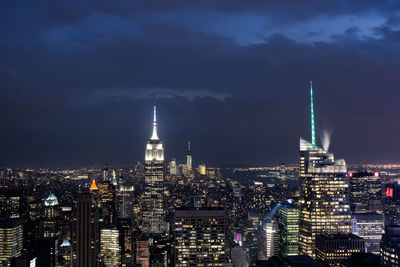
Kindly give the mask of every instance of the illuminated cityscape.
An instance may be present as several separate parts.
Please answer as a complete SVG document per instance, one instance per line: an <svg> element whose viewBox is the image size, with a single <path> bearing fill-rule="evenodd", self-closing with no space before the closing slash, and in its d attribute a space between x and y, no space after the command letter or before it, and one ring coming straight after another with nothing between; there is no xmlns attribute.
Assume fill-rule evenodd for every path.
<svg viewBox="0 0 400 267"><path fill-rule="evenodd" d="M132 168L87 168L64 170L40 169L1 169L2 180L1 209L1 227L2 243L0 253L3 266L21 266L16 264L32 264L29 266L263 266L268 263L283 266L299 266L303 263L336 266L343 264L359 264L371 261L385 265L396 266L400 251L397 247L398 195L399 190L395 181L400 165L357 165L347 166L344 160L334 158L334 154L300 137L300 161L298 166L281 163L275 166L230 168L224 167L208 167L204 164L193 167L192 153L189 141L185 164L178 164L175 158L167 164L164 158L164 149L157 132L157 110L154 104L152 134L146 145L144 163L140 162ZM313 101L311 97L311 130L315 127ZM51 193L44 189L43 184L51 185ZM315 129L311 133L311 140L315 140ZM311 96L314 90L310 87Z"/></svg>
<svg viewBox="0 0 400 267"><path fill-rule="evenodd" d="M121 2L99 0L95 3L79 1L3 1L0 5L0 56L0 267L185 267L204 266L239 267L400 267L400 126L399 84L400 54L400 5L395 1L216 1L133 1Z"/></svg>

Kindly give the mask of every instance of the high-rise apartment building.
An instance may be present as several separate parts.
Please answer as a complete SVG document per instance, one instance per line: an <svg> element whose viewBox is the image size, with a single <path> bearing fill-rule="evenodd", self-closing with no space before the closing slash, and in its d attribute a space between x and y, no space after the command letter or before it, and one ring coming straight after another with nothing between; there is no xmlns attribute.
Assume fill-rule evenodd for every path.
<svg viewBox="0 0 400 267"><path fill-rule="evenodd" d="M114 228L109 228L111 229L101 229L100 232L100 251L104 265L107 266L120 266L121 264L121 256L120 237L120 233L118 229Z"/></svg>
<svg viewBox="0 0 400 267"><path fill-rule="evenodd" d="M22 252L23 244L23 225L22 219L18 218L0 218L0 266L11 266L11 259L20 256Z"/></svg>
<svg viewBox="0 0 400 267"><path fill-rule="evenodd" d="M299 209L292 200L288 200L288 201L284 203L279 207L277 216L279 232L279 246L280 254L284 256L294 256L299 254L298 242L299 234Z"/></svg>
<svg viewBox="0 0 400 267"><path fill-rule="evenodd" d="M98 234L99 230L98 223L99 218L98 215L98 209L96 201L94 195L90 193L82 193L78 195L77 208L77 225L76 227L77 249L76 253L77 257L77 267L92 267L96 266L97 262L97 258L99 251L99 238Z"/></svg>
<svg viewBox="0 0 400 267"><path fill-rule="evenodd" d="M349 186L347 174L346 164L343 159L335 160L333 153L331 153L317 146L315 140L315 132L313 102L313 92L311 87L311 117L312 141L311 143L300 137L300 164L301 194L299 201L300 212L299 229L299 242L300 254L307 254L315 258L315 241L316 235L323 233L329 234L344 233L351 233L349 194Z"/></svg>
<svg viewBox="0 0 400 267"><path fill-rule="evenodd" d="M224 209L213 208L194 209L178 209L175 211L174 224L174 250L175 266L193 266L194 262L198 266L225 266L227 254L226 229L226 214Z"/></svg>
<svg viewBox="0 0 400 267"><path fill-rule="evenodd" d="M145 166L144 174L145 184L143 201L142 206L142 231L151 234L158 234L165 231L165 220L164 197L164 152L163 145L157 134L156 106L154 106L153 134L147 143L145 153Z"/></svg>

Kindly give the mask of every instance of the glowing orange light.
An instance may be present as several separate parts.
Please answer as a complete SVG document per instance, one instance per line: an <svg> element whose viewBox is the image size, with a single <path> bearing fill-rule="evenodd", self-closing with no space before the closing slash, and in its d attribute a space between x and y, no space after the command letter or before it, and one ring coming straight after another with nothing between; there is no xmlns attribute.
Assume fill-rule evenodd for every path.
<svg viewBox="0 0 400 267"><path fill-rule="evenodd" d="M379 175L378 171L377 173L376 171L374 174L375 177L378 177Z"/></svg>
<svg viewBox="0 0 400 267"><path fill-rule="evenodd" d="M98 189L96 185L94 177L91 185L90 190L98 190Z"/></svg>
<svg viewBox="0 0 400 267"><path fill-rule="evenodd" d="M349 177L353 177L353 173L351 172L349 172Z"/></svg>
<svg viewBox="0 0 400 267"><path fill-rule="evenodd" d="M394 198L393 197L393 188L388 188L390 187L386 188L386 197Z"/></svg>

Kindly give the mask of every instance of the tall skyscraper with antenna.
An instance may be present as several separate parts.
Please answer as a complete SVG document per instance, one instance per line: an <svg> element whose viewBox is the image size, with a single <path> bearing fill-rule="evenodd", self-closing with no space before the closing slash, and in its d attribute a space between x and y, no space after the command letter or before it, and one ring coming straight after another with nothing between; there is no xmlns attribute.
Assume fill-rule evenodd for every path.
<svg viewBox="0 0 400 267"><path fill-rule="evenodd" d="M314 147L316 146L315 133L315 124L314 113L313 98L313 94L312 81L310 81L310 101L311 119L311 142Z"/></svg>
<svg viewBox="0 0 400 267"><path fill-rule="evenodd" d="M187 160L187 166L188 172L191 172L192 170L192 160L191 145L190 141L188 141L188 145Z"/></svg>
<svg viewBox="0 0 400 267"><path fill-rule="evenodd" d="M300 166L301 194L299 202L300 207L299 226L299 249L301 254L307 254L315 258L315 240L317 235L323 233L331 234L342 233L350 233L351 229L350 218L351 220L349 200L349 187L346 164L343 159L335 160L333 153L324 150L316 145L314 115L312 83L310 81L311 109L311 143L300 137Z"/></svg>
<svg viewBox="0 0 400 267"><path fill-rule="evenodd" d="M153 130L152 135L147 143L145 153L145 169L144 173L145 185L144 195L142 209L143 214L142 223L142 231L151 234L156 234L163 233L165 229L165 221L164 198L163 194L164 190L164 152L163 145L158 136L157 131L156 109L156 105L154 105Z"/></svg>

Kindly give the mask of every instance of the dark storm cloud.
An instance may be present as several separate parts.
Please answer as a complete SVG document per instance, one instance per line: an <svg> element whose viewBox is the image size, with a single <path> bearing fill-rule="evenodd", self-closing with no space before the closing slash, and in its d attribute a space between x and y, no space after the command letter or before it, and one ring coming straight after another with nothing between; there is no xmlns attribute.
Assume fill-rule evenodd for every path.
<svg viewBox="0 0 400 267"><path fill-rule="evenodd" d="M155 100L159 106L160 135L165 144L167 157L183 160L186 140L192 140L194 157L196 163L219 164L259 164L297 161L298 135L309 136L308 81L314 80L317 129L332 128L332 151L351 162L397 162L400 128L396 122L400 114L398 85L399 81L399 6L398 1L289 1L198 1L194 2L170 1L166 2L106 1L87 2L73 1L10 2L1 4L0 15L0 87L2 95L0 100L1 140L0 165L29 166L63 166L92 164L105 162L130 164L143 158L143 149L151 129L151 105Z"/></svg>

